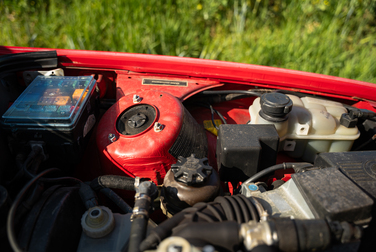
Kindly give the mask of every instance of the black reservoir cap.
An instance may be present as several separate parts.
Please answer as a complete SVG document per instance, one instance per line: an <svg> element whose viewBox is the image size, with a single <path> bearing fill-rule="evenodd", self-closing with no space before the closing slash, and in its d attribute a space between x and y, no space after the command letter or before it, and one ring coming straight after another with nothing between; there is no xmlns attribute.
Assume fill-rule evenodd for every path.
<svg viewBox="0 0 376 252"><path fill-rule="evenodd" d="M183 183L187 185L194 185L203 184L207 178L211 175L213 168L207 164L209 159L205 158L200 159L196 158L194 154L189 157L185 158L180 156L178 159L177 163L172 165L171 169L174 174L174 177L176 181Z"/></svg>
<svg viewBox="0 0 376 252"><path fill-rule="evenodd" d="M293 103L290 98L286 95L281 93L267 93L262 95L260 99L260 103L261 107L260 116L266 120L274 122L279 122L287 120L287 116L288 114L292 109Z"/></svg>

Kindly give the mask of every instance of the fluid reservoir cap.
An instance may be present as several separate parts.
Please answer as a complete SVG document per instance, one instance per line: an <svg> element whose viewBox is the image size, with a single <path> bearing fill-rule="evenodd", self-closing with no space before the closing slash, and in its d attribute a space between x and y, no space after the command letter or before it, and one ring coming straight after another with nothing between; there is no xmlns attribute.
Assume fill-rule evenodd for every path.
<svg viewBox="0 0 376 252"><path fill-rule="evenodd" d="M171 169L174 174L174 177L176 181L183 183L187 185L198 185L204 183L207 178L211 175L213 168L207 164L208 160L207 158L197 159L193 153L190 157L184 158L180 156L177 163L172 165Z"/></svg>
<svg viewBox="0 0 376 252"><path fill-rule="evenodd" d="M292 109L293 103L290 98L286 95L281 93L267 93L262 95L260 99L260 103L261 107L260 116L266 120L274 122L279 122L287 120L287 116L288 114Z"/></svg>
<svg viewBox="0 0 376 252"><path fill-rule="evenodd" d="M102 206L96 206L91 208L82 215L81 221L81 225L84 233L88 236L92 238L100 238L105 236L109 234L113 230L115 226L115 222L114 217L112 212L109 208Z"/></svg>

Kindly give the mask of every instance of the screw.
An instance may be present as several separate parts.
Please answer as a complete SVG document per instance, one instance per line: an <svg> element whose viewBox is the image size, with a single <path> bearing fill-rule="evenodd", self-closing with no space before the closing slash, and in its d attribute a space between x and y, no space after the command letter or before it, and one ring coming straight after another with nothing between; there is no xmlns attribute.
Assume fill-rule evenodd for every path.
<svg viewBox="0 0 376 252"><path fill-rule="evenodd" d="M142 100L142 98L136 94L133 96L133 103L140 103Z"/></svg>
<svg viewBox="0 0 376 252"><path fill-rule="evenodd" d="M154 126L154 130L155 132L159 132L163 130L164 126L160 123L159 122L155 122Z"/></svg>
<svg viewBox="0 0 376 252"><path fill-rule="evenodd" d="M109 142L110 141L111 142L115 142L117 139L115 134L111 133L108 135Z"/></svg>

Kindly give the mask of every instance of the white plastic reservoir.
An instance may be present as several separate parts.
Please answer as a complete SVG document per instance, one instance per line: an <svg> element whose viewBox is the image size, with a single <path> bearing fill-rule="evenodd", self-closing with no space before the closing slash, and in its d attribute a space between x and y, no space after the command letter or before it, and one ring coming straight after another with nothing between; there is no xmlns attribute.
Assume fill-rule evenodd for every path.
<svg viewBox="0 0 376 252"><path fill-rule="evenodd" d="M300 98L293 95L287 95L293 103L291 111L287 115L287 119L280 121L266 120L259 113L261 109L260 98L256 98L253 103L249 108L250 118L250 124L274 124L280 137L280 143L279 150L284 151L290 156L296 158L302 158L304 161L313 162L317 153L324 152L342 152L350 150L354 141L358 138L360 134L357 127L353 128L347 128L339 124L340 116L347 111L341 103L320 99L308 97Z"/></svg>

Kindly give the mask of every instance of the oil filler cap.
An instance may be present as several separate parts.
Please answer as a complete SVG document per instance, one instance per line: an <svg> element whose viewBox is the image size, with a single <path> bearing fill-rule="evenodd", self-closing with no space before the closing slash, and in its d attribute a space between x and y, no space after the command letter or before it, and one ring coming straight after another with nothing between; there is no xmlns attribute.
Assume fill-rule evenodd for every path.
<svg viewBox="0 0 376 252"><path fill-rule="evenodd" d="M293 103L290 98L286 95L281 93L266 93L261 96L260 101L261 109L259 113L261 117L268 121L275 122L281 122L287 120L288 116L288 114L292 109Z"/></svg>
<svg viewBox="0 0 376 252"><path fill-rule="evenodd" d="M211 175L213 168L207 164L208 160L207 158L197 159L193 153L190 157L184 158L180 156L177 163L172 165L171 169L174 174L174 177L176 181L183 183L187 185L199 185L205 182L206 179Z"/></svg>

